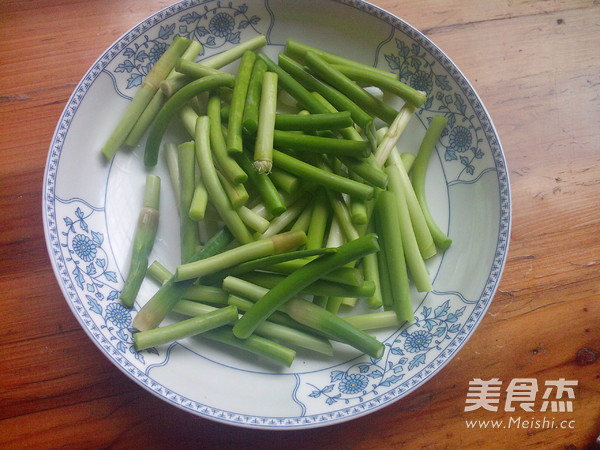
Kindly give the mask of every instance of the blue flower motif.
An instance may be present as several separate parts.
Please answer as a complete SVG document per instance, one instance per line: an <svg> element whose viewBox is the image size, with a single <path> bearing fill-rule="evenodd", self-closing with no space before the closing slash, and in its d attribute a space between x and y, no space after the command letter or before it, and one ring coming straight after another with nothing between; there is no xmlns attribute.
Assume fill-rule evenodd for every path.
<svg viewBox="0 0 600 450"><path fill-rule="evenodd" d="M431 74L425 71L419 70L412 75L410 85L415 89L428 93L432 90L433 86L433 82Z"/></svg>
<svg viewBox="0 0 600 450"><path fill-rule="evenodd" d="M229 35L233 30L235 26L235 21L233 17L229 14L224 12L216 13L212 18L209 23L209 29L212 34L218 37L225 37Z"/></svg>
<svg viewBox="0 0 600 450"><path fill-rule="evenodd" d="M404 344L404 347L408 352L415 353L426 350L431 342L433 337L428 331L420 330L408 335Z"/></svg>
<svg viewBox="0 0 600 450"><path fill-rule="evenodd" d="M122 305L118 303L110 303L106 308L106 319L111 322L116 326L120 328L126 328L130 326L132 321L130 315L129 310Z"/></svg>
<svg viewBox="0 0 600 450"><path fill-rule="evenodd" d="M362 391L366 388L368 384L368 380L366 376L358 374L351 374L346 377L340 382L339 387L339 391L344 394L354 394L358 393Z"/></svg>
<svg viewBox="0 0 600 450"><path fill-rule="evenodd" d="M168 45L162 42L155 42L153 47L152 47L148 53L149 58L152 63L156 63L158 60L166 50L168 47Z"/></svg>
<svg viewBox="0 0 600 450"><path fill-rule="evenodd" d="M470 130L463 126L456 126L450 131L449 138L449 143L452 148L456 151L461 153L464 152L470 148L472 141L472 136Z"/></svg>
<svg viewBox="0 0 600 450"><path fill-rule="evenodd" d="M96 257L97 249L96 245L90 238L85 235L81 234L77 234L73 240L73 249L79 258L86 262L90 262Z"/></svg>

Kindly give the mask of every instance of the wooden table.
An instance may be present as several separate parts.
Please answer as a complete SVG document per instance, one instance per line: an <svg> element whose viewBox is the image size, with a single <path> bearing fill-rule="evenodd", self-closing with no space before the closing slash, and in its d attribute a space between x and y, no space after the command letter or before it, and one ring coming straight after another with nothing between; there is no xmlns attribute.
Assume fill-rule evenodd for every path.
<svg viewBox="0 0 600 450"><path fill-rule="evenodd" d="M305 448L588 448L600 433L600 361L583 364L576 356L583 347L600 352L600 7L597 1L569 0L541 1L515 0L476 2L465 0L376 0L372 2L400 16L426 34L450 56L472 82L492 116L504 147L511 177L513 212L511 245L502 281L487 315L467 345L435 378L407 397L371 415L342 424L308 431L273 432L242 429L195 417L155 398L116 369L89 340L64 300L50 266L42 229L41 188L48 147L59 115L79 79L106 47L139 21L170 3L164 0L34 0L24 1L3 0L0 6L0 106L1 116L0 151L3 156L0 168L0 274L2 297L0 304L1 375L0 390L0 448L168 448L291 447L294 442ZM547 413L547 420L567 421L564 429L543 427L467 428L466 420L542 419L542 415L514 412L464 411L469 382L477 378L509 380L534 377L541 385L548 380L577 380L572 413Z"/></svg>

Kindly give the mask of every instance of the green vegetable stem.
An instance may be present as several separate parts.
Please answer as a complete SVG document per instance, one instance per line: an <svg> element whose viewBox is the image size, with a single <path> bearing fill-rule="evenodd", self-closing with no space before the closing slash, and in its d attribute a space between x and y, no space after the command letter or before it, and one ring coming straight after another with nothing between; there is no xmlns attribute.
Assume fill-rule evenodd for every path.
<svg viewBox="0 0 600 450"><path fill-rule="evenodd" d="M177 60L175 64L175 70L182 74L188 75L195 78L200 78L211 75L218 75L226 73L222 71L215 68L212 68L204 64L196 63L192 61L186 59L182 57Z"/></svg>
<svg viewBox="0 0 600 450"><path fill-rule="evenodd" d="M251 184L255 187L265 206L268 211L272 216L276 217L282 214L287 208L287 207L282 197L269 176L265 173L259 173L255 168L250 159L246 153L242 153L237 158L238 163L247 174Z"/></svg>
<svg viewBox="0 0 600 450"><path fill-rule="evenodd" d="M276 73L272 72L264 72L263 79L259 110L258 126L254 150L254 166L259 173L270 173L273 165L272 158L272 154L274 142L274 130L277 105L277 100L278 78Z"/></svg>
<svg viewBox="0 0 600 450"><path fill-rule="evenodd" d="M207 107L207 114L209 118L210 140L211 148L215 161L221 172L232 184L237 185L245 182L248 178L246 172L242 169L234 158L228 153L227 148L226 141L223 135L221 117L221 97L218 90L210 92Z"/></svg>
<svg viewBox="0 0 600 450"><path fill-rule="evenodd" d="M304 55L304 60L310 70L320 78L343 93L349 98L366 111L372 115L378 117L387 123L391 123L397 115L397 111L393 108L375 97L328 63L317 54L310 51Z"/></svg>
<svg viewBox="0 0 600 450"><path fill-rule="evenodd" d="M313 181L320 185L339 192L345 193L358 198L371 199L375 193L373 187L330 172L314 166L284 153L274 149L273 154L274 164L279 167L299 177Z"/></svg>
<svg viewBox="0 0 600 450"><path fill-rule="evenodd" d="M212 203L231 232L240 243L244 244L253 241L252 236L236 211L233 207L220 181L213 161L210 142L210 121L208 116L202 116L197 119L195 134L196 134L195 145L197 161L201 171L201 175Z"/></svg>
<svg viewBox="0 0 600 450"><path fill-rule="evenodd" d="M447 119L443 116L435 116L429 126L421 144L411 171L413 188L426 220L428 226L436 246L442 250L446 250L450 245L452 241L439 227L434 220L428 205L425 193L425 178L431 155L447 123Z"/></svg>
<svg viewBox="0 0 600 450"><path fill-rule="evenodd" d="M195 151L193 142L188 142L181 144L178 148L178 161L180 188L179 221L180 225L180 239L181 261L187 261L193 254L200 243L197 224L190 216L189 212L191 207L195 189L195 172L196 168Z"/></svg>
<svg viewBox="0 0 600 450"><path fill-rule="evenodd" d="M362 140L358 141L300 134L290 131L274 130L273 142L276 148L284 148L306 152L312 152L320 154L326 154L359 158L365 157L370 154L370 147L368 143Z"/></svg>
<svg viewBox="0 0 600 450"><path fill-rule="evenodd" d="M189 76L196 78L225 72L217 70L239 59L246 51L256 50L266 45L266 38L263 34L255 37L228 49L218 54L208 58L199 63L190 63L181 61L183 58L178 59L175 64L175 69L179 72L181 76L176 78L163 80L161 83L161 89L168 93L167 97L181 88L182 80Z"/></svg>
<svg viewBox="0 0 600 450"><path fill-rule="evenodd" d="M154 175L148 174L146 178L146 183L143 206L139 214L137 226L134 237L131 260L127 277L123 288L120 294L120 299L124 306L132 308L146 273L150 253L153 247L158 227L159 215L160 178Z"/></svg>
<svg viewBox="0 0 600 450"><path fill-rule="evenodd" d="M425 93L415 89L401 82L394 77L390 77L379 72L371 71L345 64L332 64L332 67L352 80L367 86L375 86L379 88L383 91L392 93L403 99L417 108L421 107L427 98Z"/></svg>
<svg viewBox="0 0 600 450"><path fill-rule="evenodd" d="M286 131L303 131L308 132L326 130L336 130L353 126L353 122L349 111L343 111L339 112L315 114L277 114L275 118L274 129Z"/></svg>
<svg viewBox="0 0 600 450"><path fill-rule="evenodd" d="M333 349L331 343L325 338L291 327L270 321L266 321L259 326L256 331L256 335L282 343L291 347L302 348L306 349L329 356L333 356ZM196 316L203 315L218 310L218 308L212 306L186 300L180 300L175 306L173 310L178 313L190 316ZM239 305L245 306L252 302L233 296L228 296L228 301L240 311L245 311ZM232 322L226 325L233 325Z"/></svg>
<svg viewBox="0 0 600 450"><path fill-rule="evenodd" d="M375 252L379 249L376 236L371 234L365 236L341 246L335 254L322 256L312 261L288 276L273 288L247 312L236 324L233 329L234 333L237 337L244 338L250 336L258 324L262 322L280 305L284 303L323 275L336 269L369 253Z"/></svg>
<svg viewBox="0 0 600 450"><path fill-rule="evenodd" d="M252 70L254 64L256 59L256 54L251 51L246 51L243 55L235 79L229 112L227 142L227 149L230 154L237 154L241 153L243 149L242 126L244 107Z"/></svg>
<svg viewBox="0 0 600 450"><path fill-rule="evenodd" d="M273 61L266 55L263 53L259 53L258 58L265 63L268 70L277 74L278 76L278 82L282 89L283 89L307 109L312 113L324 113L328 112L326 108L293 76Z"/></svg>
<svg viewBox="0 0 600 450"><path fill-rule="evenodd" d="M421 207L412 185L408 174L405 168L400 155L396 152L392 152L385 170L389 175L390 182L389 189L396 193L398 199L405 203L412 227L411 227L421 254L424 259L428 259L437 253L436 247ZM403 205L398 206L403 208Z"/></svg>
<svg viewBox="0 0 600 450"><path fill-rule="evenodd" d="M230 305L210 312L174 323L166 326L140 332L134 333L134 346L137 351L172 342L181 339L203 333L235 321L238 315L236 307Z"/></svg>
<svg viewBox="0 0 600 450"><path fill-rule="evenodd" d="M407 194L401 186L396 186L395 177L392 176L391 182L396 203L394 207L397 213L400 228L399 233L401 237L408 271L416 288L420 292L428 292L432 290L432 287L428 272L416 238L407 202ZM389 166L385 169L390 173L394 172L394 166Z"/></svg>
<svg viewBox="0 0 600 450"><path fill-rule="evenodd" d="M280 54L278 60L280 66L300 83L305 89L319 93L340 111L349 111L354 122L365 131L373 129L373 118L350 98L339 90L333 87L315 76L306 70L302 65L283 54ZM319 105L319 111L315 111L311 110L310 105L306 105L311 112L325 112L326 108L316 100Z"/></svg>
<svg viewBox="0 0 600 450"><path fill-rule="evenodd" d="M160 145L164 134L170 123L173 116L191 99L202 92L212 90L222 86L227 86L231 87L233 85L234 77L228 74L203 77L190 83L175 93L163 106L157 115L150 129L146 143L144 157L144 162L146 166L155 166L157 162Z"/></svg>
<svg viewBox="0 0 600 450"><path fill-rule="evenodd" d="M248 243L214 256L201 260L180 265L176 268L176 281L187 280L206 276L241 263L270 255L282 253L292 250L305 244L306 240L306 234L302 231L289 231L256 241Z"/></svg>
<svg viewBox="0 0 600 450"><path fill-rule="evenodd" d="M388 191L382 191L377 194L376 204L378 231L383 237L385 245L385 255L389 280L393 302L392 306L397 316L399 321L414 321L413 309L410 294L409 281L402 236L400 232L401 228L399 214L396 208L396 202L395 193Z"/></svg>
<svg viewBox="0 0 600 450"><path fill-rule="evenodd" d="M391 79L396 79L396 74L389 72L364 64L352 59L343 57L305 44L288 38L284 52L285 54L297 60L302 61L305 54L309 51L320 56L322 58L331 64L351 67L363 72L371 74L372 73Z"/></svg>
<svg viewBox="0 0 600 450"><path fill-rule="evenodd" d="M401 109L393 121L384 137L379 144L375 153L375 158L377 165L382 166L386 163L391 152L395 151L396 145L402 134L408 125L414 114L415 108L407 102Z"/></svg>
<svg viewBox="0 0 600 450"><path fill-rule="evenodd" d="M242 125L244 131L251 135L255 134L258 128L259 112L259 108L264 74L267 69L266 64L258 57L254 64L250 78L245 102Z"/></svg>
<svg viewBox="0 0 600 450"><path fill-rule="evenodd" d="M206 59L202 63L204 66L215 69L220 69L242 57L247 51L254 51L264 47L267 43L266 36L261 34L256 36L233 47L219 54Z"/></svg>
<svg viewBox="0 0 600 450"><path fill-rule="evenodd" d="M191 285L191 282L176 282L173 276L170 279L163 283L156 293L146 302L134 317L132 327L140 331L144 331L157 327L171 310L173 307ZM204 247L196 252L191 259L191 261L199 260L223 252L233 239L232 234L226 229L222 229L210 239Z"/></svg>
<svg viewBox="0 0 600 450"><path fill-rule="evenodd" d="M134 126L128 135L124 145L133 147L138 144L167 98L161 89L158 89L136 122ZM175 66L160 84L177 79L182 76L177 69L177 62L182 61L190 62L191 60L195 59L204 47L197 41L192 40L187 48L180 57L175 61Z"/></svg>
<svg viewBox="0 0 600 450"><path fill-rule="evenodd" d="M275 363L290 367L296 356L296 351L271 340L257 335L253 335L245 339L238 339L229 328L222 327L202 333L202 337L207 339L231 346L258 356L267 358Z"/></svg>
<svg viewBox="0 0 600 450"><path fill-rule="evenodd" d="M173 67L177 58L179 58L190 44L190 40L177 37L152 68L114 129L102 148L102 152L107 160L111 160L119 148L125 141L125 140L138 119L159 88L160 81L166 77Z"/></svg>
<svg viewBox="0 0 600 450"><path fill-rule="evenodd" d="M275 308L287 313L294 320L337 341L347 344L375 358L381 358L385 349L384 345L375 338L363 332L353 324L342 318L311 302L292 295L288 300ZM225 289L256 302L234 326L234 330L248 313L254 309L273 291L233 277L227 277L223 284ZM355 321L360 325L368 325L369 319ZM384 322L389 323L389 317L379 319L380 323ZM374 326L373 321L369 325Z"/></svg>
<svg viewBox="0 0 600 450"><path fill-rule="evenodd" d="M299 292L301 294L324 296L333 296L346 297L367 298L374 294L375 286L372 281L363 279L359 285L352 285L335 281L322 280L320 279L313 282L307 286L303 287ZM252 272L239 275L240 278L258 285L269 288L273 288L285 279L285 275L271 273L257 272Z"/></svg>

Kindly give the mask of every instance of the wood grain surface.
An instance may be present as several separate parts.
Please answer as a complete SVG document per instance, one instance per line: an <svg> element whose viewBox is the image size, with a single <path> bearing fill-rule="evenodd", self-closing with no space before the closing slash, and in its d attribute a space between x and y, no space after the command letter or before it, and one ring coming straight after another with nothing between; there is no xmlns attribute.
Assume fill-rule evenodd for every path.
<svg viewBox="0 0 600 450"><path fill-rule="evenodd" d="M67 306L53 274L45 244L42 222L42 183L48 148L61 111L84 73L108 46L142 19L171 3L163 0L1 0L0 5L0 278L1 287L0 316L0 448L282 448L381 449L547 448L592 449L600 431L600 362L580 364L575 355L584 347L600 353L600 5L597 1L559 0L373 0L375 4L399 16L431 38L457 64L477 90L492 117L504 147L511 178L513 217L510 250L500 287L481 325L455 358L430 381L409 396L363 418L333 426L304 431L256 431L224 425L190 415L159 400L121 373L91 342ZM547 414L558 420L569 419L572 428L467 428L466 420L510 420L528 413L510 412L464 411L469 382L475 378L509 380L521 378L578 380L572 412Z"/></svg>

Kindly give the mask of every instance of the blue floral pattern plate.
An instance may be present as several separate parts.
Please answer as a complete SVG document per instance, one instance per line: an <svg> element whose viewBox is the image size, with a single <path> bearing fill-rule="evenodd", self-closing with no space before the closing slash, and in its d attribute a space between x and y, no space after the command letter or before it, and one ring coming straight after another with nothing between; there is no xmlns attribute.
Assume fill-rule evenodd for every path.
<svg viewBox="0 0 600 450"><path fill-rule="evenodd" d="M195 414L229 424L266 429L295 429L334 424L370 413L404 397L436 374L459 350L474 331L486 311L498 285L508 248L511 212L508 173L499 140L489 116L471 85L443 52L419 32L400 19L368 3L356 0L311 0L296 2L281 0L185 0L156 13L125 34L101 55L78 85L62 113L50 146L44 181L43 215L48 248L56 277L73 312L94 343L119 368L147 390L174 405ZM133 312L120 305L118 297L128 265L130 246L143 193L146 170L143 165L143 142L136 148L120 151L110 164L103 160L100 149L137 87L176 35L199 40L204 48L200 60L259 34L266 34L269 44L266 51L275 57L289 37L393 72L403 81L428 93L428 100L409 125L398 146L400 150L415 153L430 118L441 113L449 120L428 171L427 192L435 218L454 240L450 249L427 262L435 289L426 295L412 292L416 321L399 329L386 329L375 333L387 346L382 359L372 359L343 346L336 346L333 360L301 351L290 369L230 351L198 337L139 353L134 350L132 338L132 317L158 286L146 279ZM152 256L173 270L179 257L177 213L166 167L161 163L152 171L165 180L161 194L161 223ZM171 137L183 136L175 126L169 132Z"/></svg>

